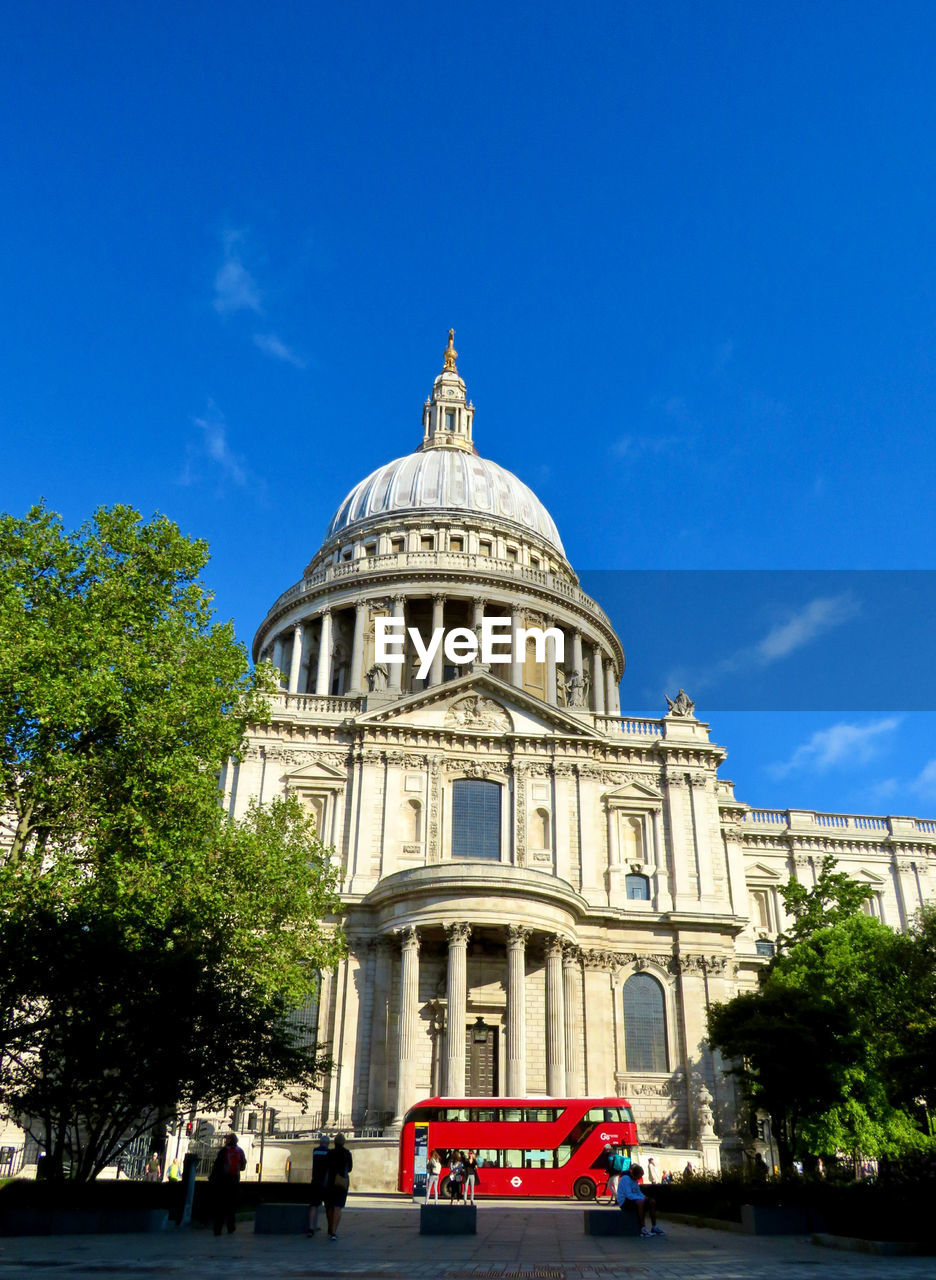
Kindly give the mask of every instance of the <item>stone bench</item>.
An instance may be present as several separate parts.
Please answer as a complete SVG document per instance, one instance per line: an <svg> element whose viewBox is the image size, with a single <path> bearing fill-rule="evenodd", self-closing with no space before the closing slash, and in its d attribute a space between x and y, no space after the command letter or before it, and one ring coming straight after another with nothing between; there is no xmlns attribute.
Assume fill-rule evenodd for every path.
<svg viewBox="0 0 936 1280"><path fill-rule="evenodd" d="M584 1226L584 1233L593 1236L634 1236L640 1233L639 1219L636 1210L622 1210L616 1207L589 1209L583 1210Z"/></svg>
<svg viewBox="0 0 936 1280"><path fill-rule="evenodd" d="M276 1203L268 1202L258 1204L255 1212L254 1230L256 1234L305 1234L308 1228L309 1205L301 1203Z"/></svg>
<svg viewBox="0 0 936 1280"><path fill-rule="evenodd" d="M477 1234L477 1210L475 1205L456 1205L421 1205L420 1210L420 1235L458 1235Z"/></svg>

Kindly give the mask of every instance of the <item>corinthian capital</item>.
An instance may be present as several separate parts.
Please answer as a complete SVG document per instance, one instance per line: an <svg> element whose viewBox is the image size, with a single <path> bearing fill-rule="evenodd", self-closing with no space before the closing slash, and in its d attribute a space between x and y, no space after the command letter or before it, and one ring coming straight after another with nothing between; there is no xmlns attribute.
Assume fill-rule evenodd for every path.
<svg viewBox="0 0 936 1280"><path fill-rule="evenodd" d="M507 931L508 946L516 946L525 947L528 940L532 933L532 929L528 927L509 923L506 927Z"/></svg>
<svg viewBox="0 0 936 1280"><path fill-rule="evenodd" d="M471 933L471 927L469 923L463 922L457 922L445 926L444 930L449 946L461 944L466 944L470 937Z"/></svg>

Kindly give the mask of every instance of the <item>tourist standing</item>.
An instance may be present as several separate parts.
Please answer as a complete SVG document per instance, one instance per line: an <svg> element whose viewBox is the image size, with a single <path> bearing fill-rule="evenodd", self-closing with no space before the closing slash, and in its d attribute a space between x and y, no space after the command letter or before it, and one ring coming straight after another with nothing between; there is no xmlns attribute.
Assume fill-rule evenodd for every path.
<svg viewBox="0 0 936 1280"><path fill-rule="evenodd" d="M324 1200L330 1242L337 1240L337 1230L345 1204L350 1183L349 1175L353 1167L353 1160L351 1154L345 1147L345 1138L343 1134L337 1134L334 1140L334 1146L327 1154L324 1185Z"/></svg>
<svg viewBox="0 0 936 1280"><path fill-rule="evenodd" d="M214 1235L219 1237L225 1224L230 1235L236 1228L235 1219L240 1176L246 1165L246 1156L238 1144L237 1136L231 1132L216 1157L209 1180L214 1189Z"/></svg>
<svg viewBox="0 0 936 1280"><path fill-rule="evenodd" d="M475 1204L475 1190L479 1180L477 1153L473 1150L469 1150L465 1158L464 1165L466 1197L466 1203Z"/></svg>
<svg viewBox="0 0 936 1280"><path fill-rule="evenodd" d="M427 1177L425 1203L428 1204L430 1200L430 1195L433 1195L434 1203L438 1205L438 1191L442 1165L438 1151L434 1149L429 1158L427 1165Z"/></svg>
<svg viewBox="0 0 936 1280"><path fill-rule="evenodd" d="M329 1151L329 1139L325 1133L320 1133L318 1143L312 1154L312 1166L310 1186L310 1205L307 1235L311 1237L318 1229L318 1220L319 1210L323 1202Z"/></svg>

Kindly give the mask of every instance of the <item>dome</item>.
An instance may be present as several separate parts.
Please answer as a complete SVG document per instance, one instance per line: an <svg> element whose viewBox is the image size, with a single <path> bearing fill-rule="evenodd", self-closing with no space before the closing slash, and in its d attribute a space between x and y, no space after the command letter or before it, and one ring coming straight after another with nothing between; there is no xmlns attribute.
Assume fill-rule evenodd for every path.
<svg viewBox="0 0 936 1280"><path fill-rule="evenodd" d="M430 448L387 463L356 485L339 507L328 528L327 538L376 517L413 512L459 513L508 521L536 534L564 557L565 553L555 523L544 506L528 486L504 468L471 452L454 448Z"/></svg>

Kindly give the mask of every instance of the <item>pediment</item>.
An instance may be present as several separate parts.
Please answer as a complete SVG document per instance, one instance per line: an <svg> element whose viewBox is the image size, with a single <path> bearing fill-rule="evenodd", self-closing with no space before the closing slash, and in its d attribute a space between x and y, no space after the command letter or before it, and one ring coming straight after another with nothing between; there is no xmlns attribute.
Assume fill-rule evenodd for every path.
<svg viewBox="0 0 936 1280"><path fill-rule="evenodd" d="M863 882L870 887L877 887L884 886L888 883L887 879L865 868L862 868L853 874L852 878L860 882Z"/></svg>
<svg viewBox="0 0 936 1280"><path fill-rule="evenodd" d="M604 794L607 803L660 803L663 797L661 792L656 788L643 782L633 780Z"/></svg>
<svg viewBox="0 0 936 1280"><path fill-rule="evenodd" d="M335 783L336 782L345 783L347 779L346 772L316 760L290 771L284 775L288 785L294 786L319 782Z"/></svg>
<svg viewBox="0 0 936 1280"><path fill-rule="evenodd" d="M545 734L600 740L600 735L582 719L510 685L487 672L475 672L379 706L355 718L356 725L379 724L410 724L459 734L541 736Z"/></svg>
<svg viewBox="0 0 936 1280"><path fill-rule="evenodd" d="M759 879L776 880L783 880L785 877L769 866L759 862L746 866L745 871L746 877L754 877Z"/></svg>

